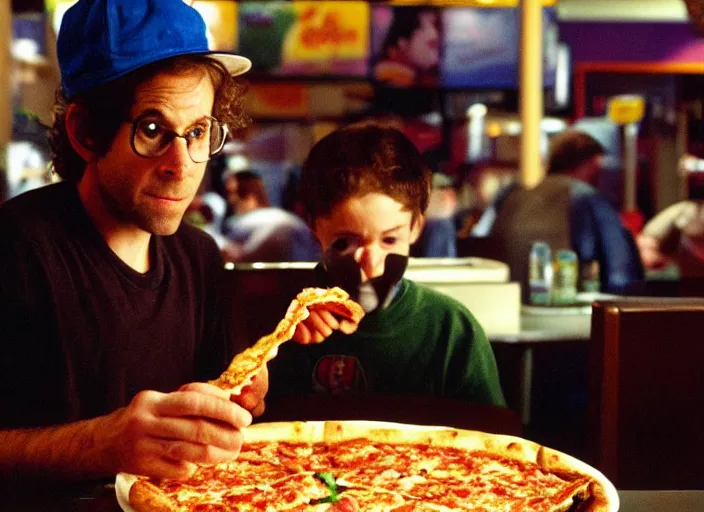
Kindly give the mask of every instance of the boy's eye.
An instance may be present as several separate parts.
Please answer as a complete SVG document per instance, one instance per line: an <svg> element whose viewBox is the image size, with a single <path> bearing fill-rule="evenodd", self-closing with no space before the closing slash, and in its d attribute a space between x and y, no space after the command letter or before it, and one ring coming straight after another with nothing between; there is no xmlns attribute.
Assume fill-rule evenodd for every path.
<svg viewBox="0 0 704 512"><path fill-rule="evenodd" d="M389 245L393 245L397 243L398 239L397 237L384 237L383 239L383 243Z"/></svg>
<svg viewBox="0 0 704 512"><path fill-rule="evenodd" d="M349 240L345 238L339 238L332 242L331 248L337 252L343 252L347 250L351 247L351 244Z"/></svg>

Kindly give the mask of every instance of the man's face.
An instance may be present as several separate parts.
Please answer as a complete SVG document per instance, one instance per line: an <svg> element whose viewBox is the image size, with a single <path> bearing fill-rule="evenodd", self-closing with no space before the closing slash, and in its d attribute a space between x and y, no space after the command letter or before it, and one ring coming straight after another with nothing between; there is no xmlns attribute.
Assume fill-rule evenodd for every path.
<svg viewBox="0 0 704 512"><path fill-rule="evenodd" d="M419 15L419 27L413 32L408 40L403 40L399 41L399 46L405 53L407 58L414 68L423 71L427 71L439 64L439 33L437 25L437 15L433 12L424 12Z"/></svg>
<svg viewBox="0 0 704 512"><path fill-rule="evenodd" d="M386 255L391 253L405 255L409 254L411 244L418 238L421 223L417 221L412 224L412 215L402 204L388 196L378 193L369 193L363 196L350 198L334 207L330 215L325 217L318 217L313 224L313 232L321 243L323 251L330 249L342 254L353 254L360 267L362 274L362 281L383 275Z"/></svg>
<svg viewBox="0 0 704 512"><path fill-rule="evenodd" d="M194 198L204 175L207 163L194 163L189 154L185 138L175 138L164 154L153 158L147 158L137 155L131 147L132 124L126 121L120 127L107 154L88 164L86 171L96 173L88 182L97 189L91 192L99 194L104 212L111 223L127 228L135 227L152 234L167 235L176 231L188 206ZM130 120L143 116L164 128L182 134L203 118L211 115L214 99L214 87L206 72L195 71L184 74L161 74L140 85L136 92L136 100L129 113Z"/></svg>

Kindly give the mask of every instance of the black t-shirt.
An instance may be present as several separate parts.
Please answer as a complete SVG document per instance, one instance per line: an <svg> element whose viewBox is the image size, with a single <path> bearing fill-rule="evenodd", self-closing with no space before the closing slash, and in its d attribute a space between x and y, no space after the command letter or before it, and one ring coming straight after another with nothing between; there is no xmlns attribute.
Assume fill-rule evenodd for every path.
<svg viewBox="0 0 704 512"><path fill-rule="evenodd" d="M222 285L222 262L215 242L203 232L183 223L174 235L151 237L152 268L144 274L134 271L115 255L92 224L79 199L75 184L62 183L41 188L14 198L0 208L0 428L48 425L95 417L125 405L141 390L173 391L185 383L214 377L223 369L230 355L229 303Z"/></svg>

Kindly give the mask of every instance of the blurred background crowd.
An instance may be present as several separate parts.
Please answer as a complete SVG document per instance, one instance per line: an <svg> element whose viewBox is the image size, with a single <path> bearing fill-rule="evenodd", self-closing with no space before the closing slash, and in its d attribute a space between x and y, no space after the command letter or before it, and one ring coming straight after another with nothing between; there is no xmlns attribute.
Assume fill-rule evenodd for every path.
<svg viewBox="0 0 704 512"><path fill-rule="evenodd" d="M519 150L523 129L519 115L521 28L518 1L278 1L190 0L206 20L212 48L238 51L253 60L254 69L247 77L247 109L253 121L248 129L235 133L212 163L200 193L186 217L214 236L228 262L319 260L319 250L299 211L296 185L301 164L311 146L335 127L361 121L396 125L416 144L434 172L432 195L424 230L412 253L419 257L491 256L511 263L512 278L526 281L526 256L531 242L540 239L575 251L580 261L599 261L602 291L623 291L636 281L704 275L704 107L704 41L696 13L697 1L671 0L543 0L542 20L543 116L540 126L540 154L548 178L535 189L523 187ZM2 8L8 35L0 71L8 84L0 105L7 113L3 143L2 200L52 181L45 133L58 80L54 35L71 0L14 1Z"/></svg>

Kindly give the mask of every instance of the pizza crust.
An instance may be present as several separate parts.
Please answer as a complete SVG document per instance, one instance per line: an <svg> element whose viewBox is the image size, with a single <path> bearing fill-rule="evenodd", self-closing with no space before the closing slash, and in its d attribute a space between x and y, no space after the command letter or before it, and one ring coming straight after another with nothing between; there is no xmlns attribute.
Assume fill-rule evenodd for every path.
<svg viewBox="0 0 704 512"><path fill-rule="evenodd" d="M135 512L186 512L184 509L166 495L157 487L145 479L137 479L132 485L129 491L129 503Z"/></svg>
<svg viewBox="0 0 704 512"><path fill-rule="evenodd" d="M365 314L360 305L350 299L348 293L338 287L328 288L304 288L291 303L284 317L279 323L273 333L262 337L252 346L235 356L229 366L217 379L208 382L235 395L240 394L243 388L247 386L266 363L276 355L279 346L293 337L297 325L306 319L310 314L309 307L317 305L326 305L326 309L337 315L358 323Z"/></svg>

